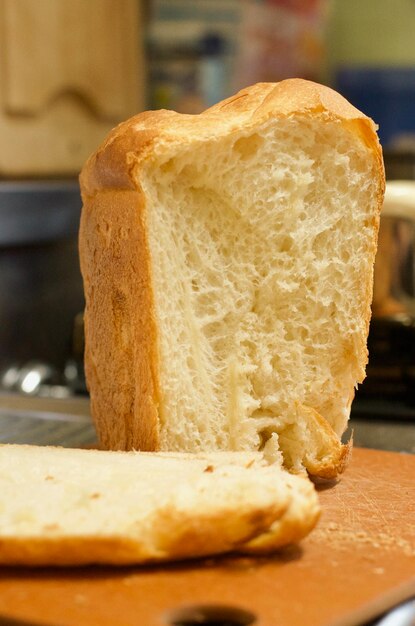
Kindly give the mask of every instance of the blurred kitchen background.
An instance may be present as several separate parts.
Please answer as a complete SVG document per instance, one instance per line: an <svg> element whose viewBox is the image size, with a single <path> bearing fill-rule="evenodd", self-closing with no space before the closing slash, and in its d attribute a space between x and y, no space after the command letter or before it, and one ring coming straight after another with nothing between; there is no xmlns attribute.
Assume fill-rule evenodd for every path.
<svg viewBox="0 0 415 626"><path fill-rule="evenodd" d="M367 379L358 391L351 416L357 445L415 452L415 36L415 0L87 0L0 0L0 441L37 442L71 445L93 444L95 435L88 414L88 401L83 372L83 294L78 262L77 235L81 205L77 176L86 159L115 124L146 108L170 108L194 114L249 84L298 76L332 85L378 123L384 148L388 186L376 261L374 307L369 339L370 359Z"/></svg>

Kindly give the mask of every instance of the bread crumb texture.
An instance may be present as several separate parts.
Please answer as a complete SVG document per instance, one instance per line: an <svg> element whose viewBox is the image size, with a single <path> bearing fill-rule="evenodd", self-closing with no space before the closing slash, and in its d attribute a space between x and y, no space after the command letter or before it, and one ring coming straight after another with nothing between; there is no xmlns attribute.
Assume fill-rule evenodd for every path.
<svg viewBox="0 0 415 626"><path fill-rule="evenodd" d="M247 134L234 133L217 141L203 142L144 170L140 178L148 203L149 238L153 270L155 303L159 339L161 448L186 449L256 449L277 437L288 465L300 468L309 439L308 423L298 406L313 407L340 436L346 425L354 385L363 379L366 349L367 318L361 304L367 301L375 247L373 210L376 205L376 181L373 159L368 158L368 148L339 123L299 118L269 122Z"/></svg>

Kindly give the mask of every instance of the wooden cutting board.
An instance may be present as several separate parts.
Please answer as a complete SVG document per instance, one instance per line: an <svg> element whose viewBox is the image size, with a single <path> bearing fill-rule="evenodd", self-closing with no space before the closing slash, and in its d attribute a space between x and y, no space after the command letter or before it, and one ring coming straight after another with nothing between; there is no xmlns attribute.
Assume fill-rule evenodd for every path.
<svg viewBox="0 0 415 626"><path fill-rule="evenodd" d="M239 626L250 623L254 626L348 626L361 624L415 593L415 456L356 448L350 466L339 483L319 486L323 514L318 526L301 545L271 558L218 558L160 567L133 568L33 569L0 569L0 614L40 624L74 626L169 626L175 624L219 624L224 621L185 621L183 611L187 607L206 607L201 613L218 608L219 615L225 615L223 607L242 609L256 617L255 621L247 622L236 610L228 612L228 626Z"/></svg>

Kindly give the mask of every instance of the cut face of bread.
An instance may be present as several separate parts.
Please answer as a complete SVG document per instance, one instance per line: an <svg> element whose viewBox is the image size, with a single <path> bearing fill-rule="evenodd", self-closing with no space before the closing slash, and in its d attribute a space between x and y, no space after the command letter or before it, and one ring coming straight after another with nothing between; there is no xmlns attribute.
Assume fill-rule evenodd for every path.
<svg viewBox="0 0 415 626"><path fill-rule="evenodd" d="M78 565L88 563L110 563L117 564L154 562L230 552L268 553L284 545L299 541L312 529L318 519L319 509L314 488L305 477L290 475L275 465L268 465L255 453L222 453L202 455L105 452L3 444L0 448L0 563L34 565Z"/></svg>
<svg viewBox="0 0 415 626"><path fill-rule="evenodd" d="M147 213L159 347L161 448L179 449L257 449L275 433L284 433L296 420L295 400L315 409L326 418L338 434L344 432L352 387L365 376L361 355L365 353L366 320L361 310L368 286L364 276L371 276L374 249L373 222L367 209L376 202L377 189L373 161L367 160L367 148L351 133L346 133L340 124L299 118L279 121L272 120L247 132L232 133L218 140L193 145L154 167L153 163L140 172L140 181L147 200Z"/></svg>
<svg viewBox="0 0 415 626"><path fill-rule="evenodd" d="M136 119L123 133L141 134L142 148L116 149L116 135L90 163L83 174L84 211L81 235L81 255L87 298L87 368L97 428L105 445L113 447L140 446L139 424L157 423L153 446L166 450L261 450L296 470L306 467L312 474L332 476L342 470L347 451L339 442L348 419L355 386L365 377L366 347L379 210L383 187L383 173L377 139L371 123L332 91L301 81L285 81L277 85L258 85L196 117L154 112L153 118ZM103 245L111 255L122 237L114 221L107 243L91 234L101 220L117 212L115 195L111 212L105 205L104 157L112 151L111 160L123 158L129 163L128 179L140 221L146 253L146 269L119 282L119 290L131 294L126 280L150 284L150 299L143 317L132 322L123 317L123 333L130 324L146 324L153 337L145 362L151 361L152 393L147 383L130 394L129 411L117 405L115 383L108 373L96 372L103 355L96 329L106 314L93 303L100 281L92 259ZM152 409L138 419L134 402L142 395L153 393ZM112 354L124 376L126 371L116 345L121 335L113 332ZM97 398L100 393L112 398L110 402ZM121 413L122 428L113 426ZM127 233L121 245L129 246ZM108 313L107 326L115 323Z"/></svg>

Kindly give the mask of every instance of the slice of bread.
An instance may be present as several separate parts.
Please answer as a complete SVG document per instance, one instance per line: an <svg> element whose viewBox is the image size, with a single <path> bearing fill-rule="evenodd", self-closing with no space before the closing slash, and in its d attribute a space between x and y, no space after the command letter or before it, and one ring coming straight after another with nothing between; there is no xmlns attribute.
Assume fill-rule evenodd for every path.
<svg viewBox="0 0 415 626"><path fill-rule="evenodd" d="M382 157L374 123L329 88L295 78L275 84L256 84L199 115L182 115L169 111L145 112L118 126L86 164L81 175L83 206L80 234L80 256L86 296L86 370L95 422L102 447L112 449L169 450L261 450L295 472L305 468L313 475L334 478L346 465L349 449L341 443L356 385L364 379L375 251L384 184Z"/></svg>
<svg viewBox="0 0 415 626"><path fill-rule="evenodd" d="M309 532L316 522L319 514L317 497L311 482L304 476L292 476L274 464L268 466L258 453L219 453L205 454L112 452L15 445L0 445L0 563L34 565L77 565L91 563L106 563L119 564L156 562L232 552L267 553L300 539Z"/></svg>

